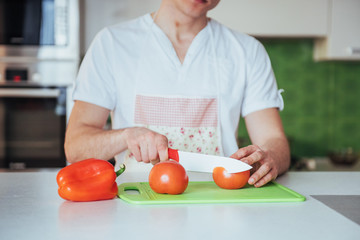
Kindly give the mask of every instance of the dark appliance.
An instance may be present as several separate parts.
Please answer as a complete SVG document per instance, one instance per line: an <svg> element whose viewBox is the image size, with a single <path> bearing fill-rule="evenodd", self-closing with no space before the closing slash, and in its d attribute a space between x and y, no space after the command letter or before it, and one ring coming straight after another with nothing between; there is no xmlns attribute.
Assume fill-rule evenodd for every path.
<svg viewBox="0 0 360 240"><path fill-rule="evenodd" d="M66 122L66 87L60 87L24 86L20 87L2 85L0 88L0 168L18 169L48 167L61 167L65 166L64 141Z"/></svg>
<svg viewBox="0 0 360 240"><path fill-rule="evenodd" d="M0 0L0 168L11 168L15 169L26 168L62 167L66 164L63 145L67 118L69 112L69 93L76 76L79 64L79 0Z"/></svg>

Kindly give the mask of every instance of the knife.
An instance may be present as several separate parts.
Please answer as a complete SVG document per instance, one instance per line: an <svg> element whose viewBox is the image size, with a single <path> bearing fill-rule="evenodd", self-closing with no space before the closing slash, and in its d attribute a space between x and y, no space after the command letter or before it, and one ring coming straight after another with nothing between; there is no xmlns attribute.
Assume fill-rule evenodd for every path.
<svg viewBox="0 0 360 240"><path fill-rule="evenodd" d="M168 148L168 153L169 159L172 159L180 163L186 170L190 171L203 172L207 172L212 173L215 167L224 167L228 173L234 173L246 171L252 168L251 166L237 159L219 156L201 154L197 153L185 152L174 149Z"/></svg>

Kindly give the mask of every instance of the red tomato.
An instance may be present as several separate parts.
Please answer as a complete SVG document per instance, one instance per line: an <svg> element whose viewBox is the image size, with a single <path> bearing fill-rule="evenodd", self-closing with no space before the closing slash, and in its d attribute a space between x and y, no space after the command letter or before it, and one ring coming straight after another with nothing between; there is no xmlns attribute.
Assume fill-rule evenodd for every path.
<svg viewBox="0 0 360 240"><path fill-rule="evenodd" d="M250 170L245 171L236 173L228 173L225 168L221 167L216 167L213 171L213 179L217 186L221 188L228 189L238 189L244 187L248 181L248 180L250 176Z"/></svg>
<svg viewBox="0 0 360 240"><path fill-rule="evenodd" d="M170 161L161 162L154 165L150 172L149 177L149 184L153 191L160 193L175 194L179 194L183 193L186 189L188 185L188 176L185 170L182 165L175 161L169 160Z"/></svg>

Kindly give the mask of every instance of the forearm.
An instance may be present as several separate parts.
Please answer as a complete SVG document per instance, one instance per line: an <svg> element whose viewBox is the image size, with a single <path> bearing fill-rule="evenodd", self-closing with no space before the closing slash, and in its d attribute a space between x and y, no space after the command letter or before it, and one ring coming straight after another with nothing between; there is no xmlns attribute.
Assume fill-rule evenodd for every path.
<svg viewBox="0 0 360 240"><path fill-rule="evenodd" d="M268 139L263 143L258 145L263 151L270 155L275 162L277 167L278 175L285 173L289 168L290 164L290 151L288 142L286 138L287 137L278 136L280 137L276 137Z"/></svg>
<svg viewBox="0 0 360 240"><path fill-rule="evenodd" d="M275 176L286 172L290 165L290 151L288 142L285 134L283 129L279 113L277 109L271 108L269 109L265 109L248 115L245 119L250 138L253 144L258 146L269 156L263 156L271 162L271 166L276 168Z"/></svg>
<svg viewBox="0 0 360 240"><path fill-rule="evenodd" d="M72 163L75 162L90 158L95 158L99 159L108 160L112 158L116 155L128 148L124 139L124 129L114 130L107 130L96 128L97 127L82 125L84 126L73 127L70 129L68 129L65 140L65 152L68 162Z"/></svg>
<svg viewBox="0 0 360 240"><path fill-rule="evenodd" d="M253 145L239 149L233 156L238 159L241 159L254 167L253 173L249 180L249 184L254 184L255 187L260 187L273 180L279 175L285 173L288 169L290 165L290 151L288 142L284 132L278 110L274 108L269 108L252 113L246 116L245 120L249 135Z"/></svg>

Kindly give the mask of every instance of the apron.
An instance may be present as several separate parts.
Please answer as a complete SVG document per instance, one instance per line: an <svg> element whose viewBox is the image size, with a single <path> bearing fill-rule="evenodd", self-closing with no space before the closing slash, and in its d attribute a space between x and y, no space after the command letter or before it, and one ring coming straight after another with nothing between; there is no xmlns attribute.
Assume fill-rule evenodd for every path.
<svg viewBox="0 0 360 240"><path fill-rule="evenodd" d="M215 84L207 83L206 90L212 85L211 93L201 94L197 96L180 94L176 91L172 91L168 85L165 91L160 89L160 84L156 84L158 76L151 76L156 58L152 59L153 55L140 57L138 64L135 81L134 104L134 120L135 126L142 126L161 134L165 135L168 139L168 146L182 151L193 152L212 155L223 155L222 145L221 143L220 118L219 114L220 110L220 86L219 69L217 61L213 36L211 27L211 23L208 22L208 30L210 31L212 59L215 73L212 82ZM133 172L139 172L150 171L152 164L138 163L128 149L125 154L124 161L128 171ZM157 38L153 32L154 21L150 29L149 37ZM171 83L173 79L166 79L166 82ZM179 72L177 77L184 75ZM143 47L146 47L146 40Z"/></svg>

